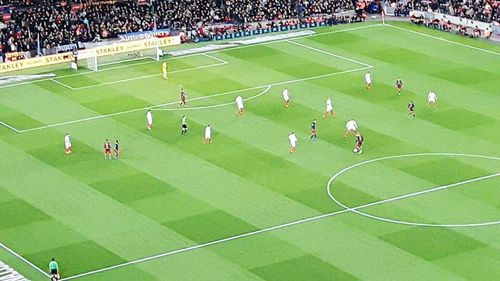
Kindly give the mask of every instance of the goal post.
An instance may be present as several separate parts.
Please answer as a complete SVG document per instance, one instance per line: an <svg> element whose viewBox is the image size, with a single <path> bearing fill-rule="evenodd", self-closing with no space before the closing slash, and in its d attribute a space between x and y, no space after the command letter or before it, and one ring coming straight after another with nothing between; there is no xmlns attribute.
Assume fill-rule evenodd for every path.
<svg viewBox="0 0 500 281"><path fill-rule="evenodd" d="M78 55L80 63L83 63L85 67L93 71L98 71L109 66L117 64L125 64L129 62L134 62L138 60L149 60L160 61L163 54L161 47L170 46L180 44L180 36L172 36L174 37L156 38L150 38L136 41L115 43L111 45L100 46L92 49L88 49L82 52Z"/></svg>
<svg viewBox="0 0 500 281"><path fill-rule="evenodd" d="M96 71L98 71L98 67L97 56L95 55L91 57L88 57L86 60L86 67L91 70Z"/></svg>
<svg viewBox="0 0 500 281"><path fill-rule="evenodd" d="M109 55L105 56L99 56L94 52L91 56L87 58L85 62L87 68L94 71L98 71L102 69L111 65L119 64L123 64L140 60L149 60L160 61L162 54L162 50L158 47L153 47L153 48L135 51L119 53Z"/></svg>

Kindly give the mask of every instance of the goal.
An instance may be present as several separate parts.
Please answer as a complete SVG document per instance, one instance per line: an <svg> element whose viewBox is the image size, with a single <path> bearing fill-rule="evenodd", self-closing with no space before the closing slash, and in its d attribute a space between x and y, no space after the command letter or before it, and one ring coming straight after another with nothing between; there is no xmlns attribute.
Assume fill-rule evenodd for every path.
<svg viewBox="0 0 500 281"><path fill-rule="evenodd" d="M124 65L131 62L135 62L139 60L151 60L158 61L162 58L163 53L159 46L155 46L144 49L128 51L121 51L122 49L114 46L112 47L101 47L90 50L86 53L85 58L87 59L81 60L85 67L93 71L98 71L107 68L112 67L117 64ZM124 47L123 50L127 50Z"/></svg>

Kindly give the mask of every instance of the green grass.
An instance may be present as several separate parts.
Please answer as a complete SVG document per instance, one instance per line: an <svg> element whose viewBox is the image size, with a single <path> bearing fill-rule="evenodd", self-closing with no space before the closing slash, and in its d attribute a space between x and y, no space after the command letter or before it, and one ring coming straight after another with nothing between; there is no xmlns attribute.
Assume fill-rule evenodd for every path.
<svg viewBox="0 0 500 281"><path fill-rule="evenodd" d="M57 80L68 87L46 80L0 90L0 120L23 132L19 133L0 126L0 151L4 164L0 170L0 241L45 271L52 256L58 258L63 278L143 258L342 210L327 194L327 182L334 173L356 163L385 156L412 153L447 152L500 156L500 97L499 88L500 46L402 23L390 23L405 30L388 26L348 25L316 29L320 35L293 40L312 48L306 48L285 41L221 51L210 54L228 64L203 55L169 59L170 80L161 80L158 62L140 61L105 67L99 72L92 72L59 70ZM81 280L500 280L498 226L453 228L422 227L380 222L348 211L314 221L301 223L82 277ZM459 156L422 156L384 160L360 166L339 176L330 189L341 203L353 207L500 172L500 160ZM499 176L362 209L366 214L402 221L439 224L481 223L500 220ZM344 122L355 117L366 142L363 155L352 154L353 138L343 138ZM2 248L0 259L32 280L45 280L44 276ZM119 160L103 161L102 144L105 139L120 140L123 152ZM363 85L364 65L324 53L325 52L372 65L373 89L367 92ZM238 117L233 102L237 94L249 99L263 92L267 85L273 85L265 94L245 102L246 115ZM198 110L179 111L176 104L181 86L188 92L189 106ZM152 131L145 130L145 108L164 104L154 111L155 126ZM326 97L332 98L338 118L322 120ZM294 130L299 138L297 154L289 155L286 136ZM426 95L431 88L440 98L436 110L426 107ZM208 123L214 128L213 144L202 145L203 129ZM70 131L75 154L63 154L63 136ZM309 124L314 118L318 118L319 140L309 141ZM293 100L290 109L283 108L281 90L288 86ZM411 99L417 104L417 119L408 118L405 107ZM187 136L180 136L180 119L186 113L190 130ZM399 76L406 85L402 96L397 96L393 83ZM361 29L327 33L353 27ZM110 113L111 117L92 119Z"/></svg>

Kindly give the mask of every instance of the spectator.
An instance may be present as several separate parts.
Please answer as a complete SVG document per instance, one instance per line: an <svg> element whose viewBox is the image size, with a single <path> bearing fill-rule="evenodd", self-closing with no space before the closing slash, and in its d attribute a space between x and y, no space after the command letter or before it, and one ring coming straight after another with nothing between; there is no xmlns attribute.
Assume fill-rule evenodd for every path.
<svg viewBox="0 0 500 281"><path fill-rule="evenodd" d="M151 30L155 28L169 28L182 31L187 34L210 37L228 30L213 30L205 32L202 27L215 24L233 24L236 30L248 30L247 23L269 20L278 21L294 18L307 18L313 15L322 14L333 14L352 8L352 2L348 0L214 0L158 0L153 2L153 6L141 5L136 1L121 1L115 3L81 0L0 0L0 5L12 5L12 20L8 22L4 28L0 29L0 43L3 47L3 52L24 51L31 51L36 49L37 43L44 49L79 42L97 42L103 39L116 37L122 33L137 32ZM156 26L153 18L157 15Z"/></svg>

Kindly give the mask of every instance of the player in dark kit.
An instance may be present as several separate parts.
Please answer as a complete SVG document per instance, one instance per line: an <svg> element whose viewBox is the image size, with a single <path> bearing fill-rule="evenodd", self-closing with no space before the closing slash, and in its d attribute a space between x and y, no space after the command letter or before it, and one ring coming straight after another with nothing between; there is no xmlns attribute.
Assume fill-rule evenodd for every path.
<svg viewBox="0 0 500 281"><path fill-rule="evenodd" d="M178 106L180 107L182 106L187 107L187 101L186 103L187 96L184 90L182 89L181 88L180 97L180 102Z"/></svg>
<svg viewBox="0 0 500 281"><path fill-rule="evenodd" d="M363 152L362 147L364 139L362 135L359 134L359 131L356 135L355 148L353 151L354 152L360 154Z"/></svg>
<svg viewBox="0 0 500 281"><path fill-rule="evenodd" d="M104 143L104 157L105 161L107 159L111 159L111 146L108 139L106 139Z"/></svg>
<svg viewBox="0 0 500 281"><path fill-rule="evenodd" d="M412 102L414 101L410 101L408 105L408 115L412 115L414 119L416 117L415 110L415 104Z"/></svg>
<svg viewBox="0 0 500 281"><path fill-rule="evenodd" d="M117 159L118 159L120 150L119 149L119 143L117 139L114 145L114 148L113 149L115 154L114 158Z"/></svg>
<svg viewBox="0 0 500 281"><path fill-rule="evenodd" d="M398 91L398 95L401 95L403 87L403 83L401 79L399 77L396 81L396 87Z"/></svg>
<svg viewBox="0 0 500 281"><path fill-rule="evenodd" d="M317 121L315 118L311 124L311 135L310 139L312 140L316 140L317 138Z"/></svg>

